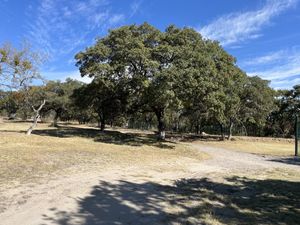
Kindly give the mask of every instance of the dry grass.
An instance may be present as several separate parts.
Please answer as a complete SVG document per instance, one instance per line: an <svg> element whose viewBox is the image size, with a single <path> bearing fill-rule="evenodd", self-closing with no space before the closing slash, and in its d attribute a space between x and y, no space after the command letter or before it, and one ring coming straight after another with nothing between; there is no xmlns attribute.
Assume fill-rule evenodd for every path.
<svg viewBox="0 0 300 225"><path fill-rule="evenodd" d="M37 130L30 136L26 136L24 132L30 125L27 123L23 123L6 122L0 124L0 184L14 183L33 182L44 177L53 177L56 175L78 172L82 172L93 169L98 169L102 170L112 167L119 167L125 169L129 167L146 168L153 168L158 171L169 170L167 169L185 170L189 163L201 161L208 156L192 149L186 145L167 142L157 143L152 135L146 134L135 134L123 133L116 131L109 131L105 133L101 133L96 129L83 126L65 126L58 128L50 128L48 124L39 124Z"/></svg>
<svg viewBox="0 0 300 225"><path fill-rule="evenodd" d="M204 221L204 224L293 224L299 224L300 216L300 208L299 204L300 194L299 190L300 178L298 172L293 170L280 169L276 169L260 173L259 175L236 175L222 178L218 177L216 178L188 179L182 180L176 183L175 187L170 187L167 193L172 195L172 200L176 198L175 202L183 208L182 212L173 212L172 216L170 220L174 220L180 224L198 224L197 221Z"/></svg>
<svg viewBox="0 0 300 225"><path fill-rule="evenodd" d="M231 150L250 153L266 155L283 156L292 156L294 153L294 143L290 141L280 141L275 139L257 138L249 138L245 139L236 139L232 141L204 141L198 142L207 145L211 145L217 147L221 147L226 149Z"/></svg>
<svg viewBox="0 0 300 225"><path fill-rule="evenodd" d="M148 179L137 182L133 179L129 180L121 180L117 183L107 180L94 187L90 195L78 200L78 207L95 221L99 218L99 212L107 213L122 209L126 215L135 213L133 207L126 207L123 201L131 203L141 210L136 213L154 212L154 216L164 215L167 224L199 224L199 220L202 224L297 224L300 219L300 211L299 204L300 194L299 190L300 180L299 171L280 168L265 171L241 173L212 173L207 177L200 177L181 179L169 184L159 181ZM9 190L6 186L9 181L14 184L40 181L44 178L53 178L58 175L82 172L93 170L105 171L113 168L120 169L126 173L127 169L138 171L137 176L147 176L146 171L169 172L189 171L188 167L194 163L198 163L209 156L198 151L191 149L185 143L157 142L151 133L126 130L112 130L102 133L96 129L85 126L63 125L59 128L51 128L46 124L40 124L32 136L26 136L24 132L29 125L28 123L0 123L0 189ZM292 155L293 144L283 141L254 139L219 142L215 141L207 141L202 143L234 150L261 154ZM72 218L73 214L68 215L64 211L65 219ZM99 199L103 200L102 205Z"/></svg>

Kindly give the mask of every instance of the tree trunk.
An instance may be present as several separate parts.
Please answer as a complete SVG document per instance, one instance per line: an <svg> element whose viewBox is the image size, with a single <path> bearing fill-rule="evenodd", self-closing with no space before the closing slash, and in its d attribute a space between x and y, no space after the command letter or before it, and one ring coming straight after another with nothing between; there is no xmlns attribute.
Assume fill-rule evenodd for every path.
<svg viewBox="0 0 300 225"><path fill-rule="evenodd" d="M38 118L40 117L37 113L34 117L33 123L32 124L27 131L26 135L27 133L27 135L31 135L32 132L35 127L36 127Z"/></svg>
<svg viewBox="0 0 300 225"><path fill-rule="evenodd" d="M228 140L231 140L232 136L233 124L234 126L232 119L230 119L230 123L228 136Z"/></svg>
<svg viewBox="0 0 300 225"><path fill-rule="evenodd" d="M200 134L201 123L198 121L197 120L196 129L196 134Z"/></svg>
<svg viewBox="0 0 300 225"><path fill-rule="evenodd" d="M105 130L105 120L103 116L100 118L101 125L100 123L100 130L103 131Z"/></svg>
<svg viewBox="0 0 300 225"><path fill-rule="evenodd" d="M101 123L100 130L103 131L105 130L105 123L102 121Z"/></svg>
<svg viewBox="0 0 300 225"><path fill-rule="evenodd" d="M27 135L31 135L32 132L35 127L36 127L38 119L39 119L40 115L41 114L39 114L44 105L45 105L46 101L44 99L40 106L37 110L32 106L33 109L35 113L33 122L31 126L29 128L26 133Z"/></svg>
<svg viewBox="0 0 300 225"><path fill-rule="evenodd" d="M245 136L248 136L248 132L247 129L243 123L242 124L243 129L244 127L244 132Z"/></svg>
<svg viewBox="0 0 300 225"><path fill-rule="evenodd" d="M58 119L59 117L57 111L53 120L52 126L54 127L58 127L58 123L57 125Z"/></svg>
<svg viewBox="0 0 300 225"><path fill-rule="evenodd" d="M158 139L161 140L165 140L165 130L164 115L164 111L162 110L160 111L156 111L155 113L157 118L158 124Z"/></svg>

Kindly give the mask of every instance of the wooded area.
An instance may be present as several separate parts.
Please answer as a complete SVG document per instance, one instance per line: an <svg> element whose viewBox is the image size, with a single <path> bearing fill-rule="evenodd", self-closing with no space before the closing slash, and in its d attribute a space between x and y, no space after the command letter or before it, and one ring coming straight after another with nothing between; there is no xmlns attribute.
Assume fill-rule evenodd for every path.
<svg viewBox="0 0 300 225"><path fill-rule="evenodd" d="M92 82L88 84L70 79L63 81L45 81L38 70L43 58L40 54L25 46L21 49L16 49L7 44L0 47L0 105L1 115L13 119L20 118L24 120L33 119L33 124L27 131L29 135L39 119L44 120L53 119L53 126L57 126L57 121L71 121L76 120L80 123L98 123L102 131L107 125L143 129L147 130L157 128L159 139L165 139L165 132L179 132L220 134L223 139L236 135L291 137L294 129L294 121L299 105L300 86L296 86L291 90L274 90L269 86L269 82L256 76L250 77L237 66L236 59L225 51L218 42L205 39L197 32L190 28L178 28L172 25L163 32L148 24L124 26L110 31L106 37L98 38L95 44L76 54L75 59L81 75L93 78Z"/></svg>

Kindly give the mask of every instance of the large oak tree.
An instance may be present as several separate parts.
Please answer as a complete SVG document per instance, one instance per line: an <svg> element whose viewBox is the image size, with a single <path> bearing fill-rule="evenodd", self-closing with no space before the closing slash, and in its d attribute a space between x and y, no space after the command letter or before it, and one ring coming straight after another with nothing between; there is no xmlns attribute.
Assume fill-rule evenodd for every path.
<svg viewBox="0 0 300 225"><path fill-rule="evenodd" d="M121 83L128 94L127 104L130 112L150 112L156 115L159 139L165 139L166 117L166 112L170 110L187 113L192 116L198 127L202 119L214 121L220 125L222 130L225 125L233 126L234 121L238 121L238 114L241 110L241 103L240 96L247 77L236 65L235 58L230 55L216 42L205 39L197 32L190 28L178 28L174 26L170 26L163 32L146 23L139 25L124 26L110 31L106 37L99 38L95 44L76 55L77 64L82 76L89 76L108 84L116 84Z"/></svg>

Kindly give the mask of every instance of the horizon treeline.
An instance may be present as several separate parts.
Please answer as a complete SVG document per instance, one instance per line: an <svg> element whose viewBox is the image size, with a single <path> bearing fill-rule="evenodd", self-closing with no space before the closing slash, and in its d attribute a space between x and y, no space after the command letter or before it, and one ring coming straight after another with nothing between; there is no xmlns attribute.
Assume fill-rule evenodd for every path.
<svg viewBox="0 0 300 225"><path fill-rule="evenodd" d="M173 25L168 27L163 32L148 24L134 25L125 26L109 31L108 35L102 38L98 38L95 44L76 54L75 59L81 75L93 78L92 83L86 84L69 78L65 82L55 81L49 81L44 85L33 85L31 78L25 87L23 82L18 83L18 88L3 88L0 92L0 109L2 114L11 118L20 117L25 120L33 116L31 108L41 106L37 116L42 119L53 118L53 126L57 126L57 121L71 121L76 120L82 123L98 123L101 130L104 130L106 125L143 129L152 129L157 128L159 139L165 139L165 131L179 132L220 134L224 140L226 134L228 139L233 135L273 136L290 137L294 132L294 120L299 106L300 86L296 86L291 90L282 90L276 91L269 86L269 81L261 79L257 76L250 77L236 65L236 59L225 51L218 42L205 39L196 31L190 28L178 28ZM15 66L26 65L31 59L20 57L17 63L13 56L9 62L9 52L5 46L0 49L0 76L5 77L7 83L15 82L16 73L25 72L17 70ZM8 64L13 68L10 73L2 73ZM46 103L41 105L41 100Z"/></svg>

